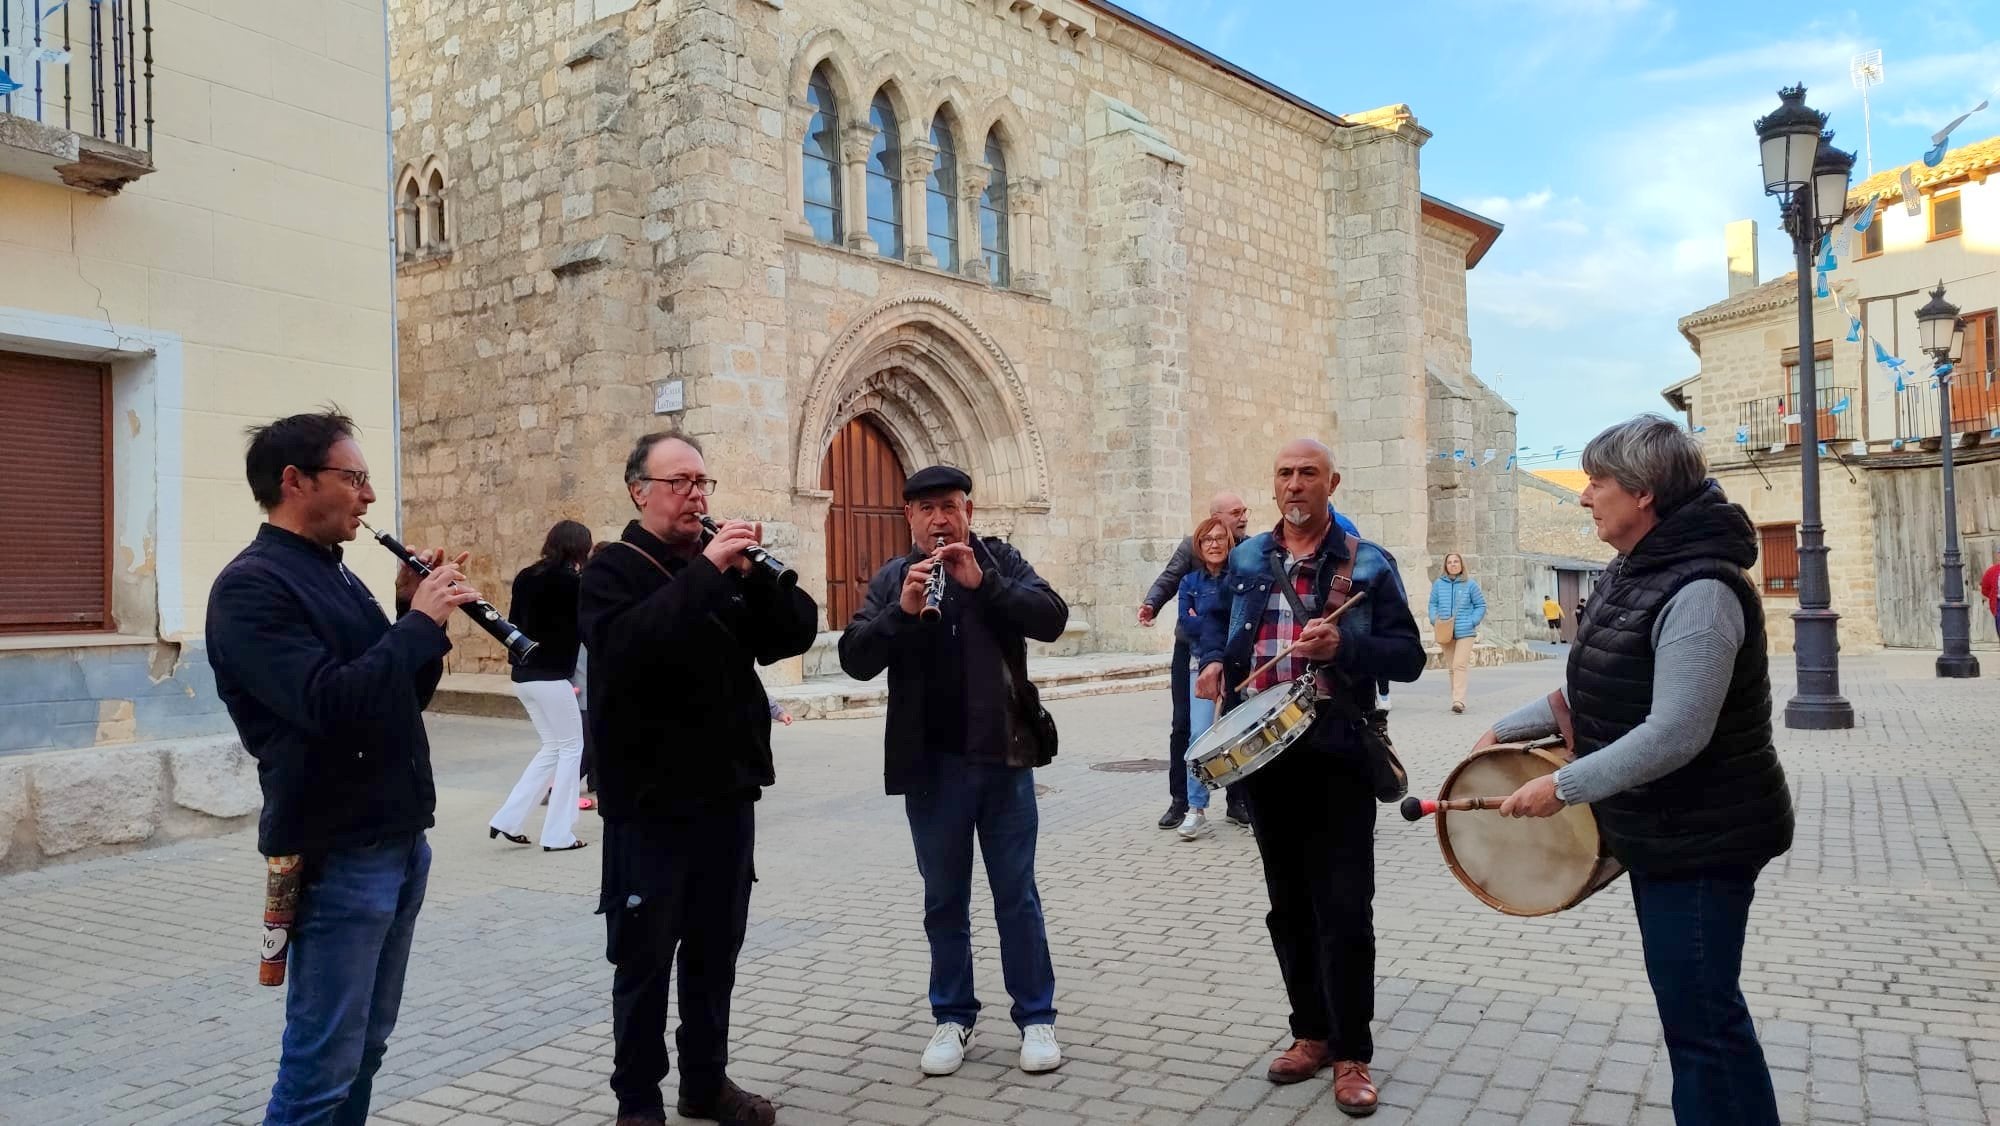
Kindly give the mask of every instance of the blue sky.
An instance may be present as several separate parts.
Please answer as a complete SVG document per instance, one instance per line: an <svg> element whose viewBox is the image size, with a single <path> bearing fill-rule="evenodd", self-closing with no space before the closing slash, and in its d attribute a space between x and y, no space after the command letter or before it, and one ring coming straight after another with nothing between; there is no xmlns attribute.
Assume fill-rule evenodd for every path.
<svg viewBox="0 0 2000 1126"><path fill-rule="evenodd" d="M1763 278L1787 271L1791 250L1761 189L1752 122L1777 105L1776 88L1803 80L1811 106L1830 113L1837 145L1857 152L1856 179L1864 173L1862 104L1849 79L1850 58L1862 50L1881 49L1887 81L1870 92L1874 166L1878 171L1920 157L1931 133L1985 97L1996 103L1954 134L1954 144L2000 134L2000 1L1958 0L1852 8L1760 2L1669 2L1665 0L1423 0L1394 4L1335 4L1322 0L1122 0L1125 7L1338 114L1402 101L1435 136L1422 153L1424 190L1506 223L1506 232L1470 278L1474 370L1518 408L1520 443L1537 451L1579 446L1604 425L1642 410L1666 410L1657 390L1697 371L1697 360L1675 328L1676 319L1725 295L1723 225L1740 217L1759 221Z"/></svg>

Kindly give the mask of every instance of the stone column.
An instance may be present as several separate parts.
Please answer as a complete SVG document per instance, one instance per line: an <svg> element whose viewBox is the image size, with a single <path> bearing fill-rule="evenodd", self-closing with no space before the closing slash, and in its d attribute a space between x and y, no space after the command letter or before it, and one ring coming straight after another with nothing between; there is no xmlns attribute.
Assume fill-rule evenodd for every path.
<svg viewBox="0 0 2000 1126"><path fill-rule="evenodd" d="M1337 501L1369 537L1396 554L1407 588L1417 597L1428 585L1426 373L1423 362L1423 316L1421 280L1419 149L1430 137L1404 105L1346 116L1352 127L1337 130L1328 151L1324 179L1329 209L1327 265L1336 302L1329 376L1337 425L1336 452L1344 478Z"/></svg>
<svg viewBox="0 0 2000 1126"><path fill-rule="evenodd" d="M1190 462L1182 400L1189 374L1187 249L1183 241L1185 158L1134 109L1100 95L1092 96L1086 119L1088 335L1096 379L1092 453L1096 463L1097 531L1087 618L1093 630L1090 646L1102 650L1157 650L1172 639L1166 632L1139 628L1133 607L1183 535L1190 490ZM1017 256L1015 281L1025 283L1036 277ZM1023 230L1012 239L1017 255L1027 240ZM1033 213L1027 207L1014 207L1016 217Z"/></svg>
<svg viewBox="0 0 2000 1126"><path fill-rule="evenodd" d="M990 180L992 168L981 162L962 161L959 166L958 202L961 235L959 272L962 276L986 282L990 276L985 262L981 226L980 200Z"/></svg>
<svg viewBox="0 0 2000 1126"><path fill-rule="evenodd" d="M937 146L926 140L911 142L904 148L902 164L903 186L902 196L906 261L914 265L936 267L938 262L928 245L928 212L927 185L938 151Z"/></svg>
<svg viewBox="0 0 2000 1126"><path fill-rule="evenodd" d="M806 238L814 237L811 227L804 217L803 146L815 112L813 105L802 97L791 100L786 118L787 127L785 131L787 182L787 212L784 228L787 233Z"/></svg>
<svg viewBox="0 0 2000 1126"><path fill-rule="evenodd" d="M1041 234L1039 221L1045 213L1045 185L1039 178L1010 179L1008 186L1010 278L1010 288L1040 295L1047 295L1049 283L1048 275L1040 266L1039 243ZM1184 170L1184 162L1176 167Z"/></svg>
<svg viewBox="0 0 2000 1126"><path fill-rule="evenodd" d="M844 181L843 208L846 246L858 252L878 256L881 250L868 232L867 195L867 168L872 140L873 130L867 118L844 120L841 133Z"/></svg>

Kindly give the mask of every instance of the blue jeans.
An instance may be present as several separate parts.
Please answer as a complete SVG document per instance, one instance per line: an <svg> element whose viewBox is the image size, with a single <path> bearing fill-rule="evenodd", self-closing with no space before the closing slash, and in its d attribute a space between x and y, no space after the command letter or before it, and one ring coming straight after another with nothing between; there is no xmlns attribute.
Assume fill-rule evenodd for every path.
<svg viewBox="0 0 2000 1126"><path fill-rule="evenodd" d="M1034 872L1038 817L1032 769L949 761L938 764L930 790L904 795L924 896L924 922L931 954L929 995L935 1020L973 1027L980 1005L975 996L970 920L973 841L976 835L994 901L1004 983L1013 1002L1010 1016L1018 1027L1054 1023L1054 975Z"/></svg>
<svg viewBox="0 0 2000 1126"><path fill-rule="evenodd" d="M1630 877L1648 974L1657 1001L1673 1077L1672 1102L1677 1126L1777 1126L1778 1118L1772 1081L1739 982L1747 924L1758 866L1653 878L1632 870Z"/></svg>
<svg viewBox="0 0 2000 1126"><path fill-rule="evenodd" d="M1214 701L1192 696L1189 701L1190 732L1193 739L1197 739L1213 724L1215 709ZM1210 794L1208 787L1193 777L1190 769L1186 783L1187 803L1190 809L1204 810L1209 806Z"/></svg>
<svg viewBox="0 0 2000 1126"><path fill-rule="evenodd" d="M370 846L331 851L321 859L302 890L291 941L285 1023L278 1074L266 1112L265 1126L364 1126L373 1084L398 1015L416 917L425 895L432 851L422 833L398 836Z"/></svg>

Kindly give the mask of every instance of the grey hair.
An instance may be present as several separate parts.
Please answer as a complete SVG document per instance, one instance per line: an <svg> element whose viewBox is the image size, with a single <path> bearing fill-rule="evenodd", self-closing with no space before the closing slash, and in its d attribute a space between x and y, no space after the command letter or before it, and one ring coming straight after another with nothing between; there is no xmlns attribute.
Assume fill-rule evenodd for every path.
<svg viewBox="0 0 2000 1126"><path fill-rule="evenodd" d="M1663 515L1691 499L1708 479L1707 462L1697 439L1671 420L1649 412L1606 429L1590 441L1582 453L1582 467L1590 477L1610 477L1628 492L1653 494L1655 511Z"/></svg>
<svg viewBox="0 0 2000 1126"><path fill-rule="evenodd" d="M663 441L674 440L687 445L698 453L702 452L701 447L696 439L676 431L658 431L643 435L637 440L626 461L624 472L624 482L629 486L639 483L646 473L646 464L654 447Z"/></svg>

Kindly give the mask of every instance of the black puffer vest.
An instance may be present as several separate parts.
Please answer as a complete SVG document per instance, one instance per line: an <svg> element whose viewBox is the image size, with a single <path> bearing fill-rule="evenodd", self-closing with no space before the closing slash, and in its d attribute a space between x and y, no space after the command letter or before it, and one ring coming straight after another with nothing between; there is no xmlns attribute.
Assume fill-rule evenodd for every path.
<svg viewBox="0 0 2000 1126"><path fill-rule="evenodd" d="M1567 675L1579 757L1595 752L1637 727L1651 711L1654 667L1653 628L1667 601L1692 581L1715 578L1731 588L1742 606L1745 634L1717 726L1707 746L1691 762L1661 778L1591 804L1611 854L1632 869L1656 875L1719 867L1760 864L1790 849L1794 823L1789 788L1773 745L1766 634L1760 597L1744 572L1756 559L1756 532L1741 508L1727 501L1719 486L1713 483L1668 516L1628 555L1614 561L1590 597L1569 661Z"/></svg>

